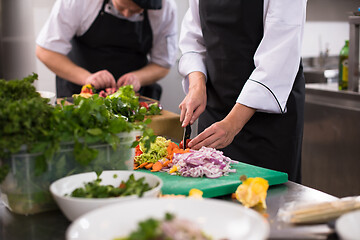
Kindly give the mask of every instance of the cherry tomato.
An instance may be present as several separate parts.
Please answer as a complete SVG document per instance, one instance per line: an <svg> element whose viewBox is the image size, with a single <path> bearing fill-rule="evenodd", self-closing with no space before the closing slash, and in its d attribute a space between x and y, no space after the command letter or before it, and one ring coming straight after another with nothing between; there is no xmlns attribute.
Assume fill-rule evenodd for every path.
<svg viewBox="0 0 360 240"><path fill-rule="evenodd" d="M148 111L149 107L148 103L144 102L139 102L140 107L145 107Z"/></svg>
<svg viewBox="0 0 360 240"><path fill-rule="evenodd" d="M182 149L183 149L183 140L182 140L179 145L179 148ZM188 148L188 144L191 140L192 139L187 139L186 142L186 148Z"/></svg>
<svg viewBox="0 0 360 240"><path fill-rule="evenodd" d="M99 94L100 97L104 97L105 98L107 96L105 92L103 91L105 90L101 90Z"/></svg>

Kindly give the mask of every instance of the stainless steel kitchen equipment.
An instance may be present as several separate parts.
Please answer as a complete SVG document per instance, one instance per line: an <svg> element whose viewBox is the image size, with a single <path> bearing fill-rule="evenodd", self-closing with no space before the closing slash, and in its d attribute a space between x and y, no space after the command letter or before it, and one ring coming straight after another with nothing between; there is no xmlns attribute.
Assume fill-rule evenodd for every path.
<svg viewBox="0 0 360 240"><path fill-rule="evenodd" d="M349 91L358 92L359 90L359 34L360 20L360 16L349 16L350 31L349 48L349 62L348 89Z"/></svg>
<svg viewBox="0 0 360 240"><path fill-rule="evenodd" d="M309 186L339 197L351 196L360 194L360 174L359 176L360 162L360 94L355 92L338 90L337 83L330 84L324 83L314 83L306 85L305 110L304 119L304 130L302 154L302 184Z"/></svg>

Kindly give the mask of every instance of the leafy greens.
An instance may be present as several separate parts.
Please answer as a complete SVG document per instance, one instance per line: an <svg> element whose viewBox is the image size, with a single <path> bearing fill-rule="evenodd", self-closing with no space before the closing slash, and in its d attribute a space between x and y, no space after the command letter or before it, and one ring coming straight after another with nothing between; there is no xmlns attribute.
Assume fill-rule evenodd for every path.
<svg viewBox="0 0 360 240"><path fill-rule="evenodd" d="M150 146L150 142L156 139L151 129L146 126L152 120L143 121L146 114L140 110L138 98L131 85L122 87L114 94L104 98L95 93L91 98L75 97L74 105L66 105L64 101L54 107L48 104L48 99L43 99L32 84L39 76L34 73L21 80L13 80L7 81L0 78L0 159L5 159L24 148L29 153L40 153L36 160L35 174L39 175L47 170L47 161L60 149L60 143L73 142L75 161L85 166L97 157L98 151L88 146L94 143L108 143L115 149L119 143L120 133L138 130L144 133L142 140L145 146ZM5 177L10 167L3 163L0 167L0 183ZM139 143L134 142L133 147Z"/></svg>

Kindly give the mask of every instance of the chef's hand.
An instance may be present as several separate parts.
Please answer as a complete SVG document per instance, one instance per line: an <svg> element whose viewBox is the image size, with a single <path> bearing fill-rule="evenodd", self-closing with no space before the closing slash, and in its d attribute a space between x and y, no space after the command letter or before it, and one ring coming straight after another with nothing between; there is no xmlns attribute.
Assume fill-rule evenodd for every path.
<svg viewBox="0 0 360 240"><path fill-rule="evenodd" d="M192 72L189 76L189 89L188 93L184 99L180 104L179 107L181 110L180 118L180 122L182 122L182 128L189 124L193 124L203 111L205 110L207 98L206 91L205 75L200 72Z"/></svg>
<svg viewBox="0 0 360 240"><path fill-rule="evenodd" d="M213 124L193 139L188 143L188 147L194 149L199 149L203 146L208 147L219 149L224 148L230 144L233 140L236 135L240 132L243 127L249 120L252 117L256 110L243 105L238 103L236 103L233 108L227 116L222 120Z"/></svg>
<svg viewBox="0 0 360 240"><path fill-rule="evenodd" d="M115 79L111 73L109 71L105 70L101 70L88 76L85 81L85 85L87 84L91 84L95 89L110 88L116 88L116 84Z"/></svg>
<svg viewBox="0 0 360 240"><path fill-rule="evenodd" d="M203 146L220 149L221 148L223 148L227 146L232 142L234 138L237 133L233 131L232 126L228 123L226 121L222 120L213 124L188 143L188 146L193 149L199 149Z"/></svg>
<svg viewBox="0 0 360 240"><path fill-rule="evenodd" d="M141 83L139 78L133 73L128 73L123 75L118 79L117 86L119 88L126 85L133 85L133 88L135 92L137 92L139 91L141 87Z"/></svg>

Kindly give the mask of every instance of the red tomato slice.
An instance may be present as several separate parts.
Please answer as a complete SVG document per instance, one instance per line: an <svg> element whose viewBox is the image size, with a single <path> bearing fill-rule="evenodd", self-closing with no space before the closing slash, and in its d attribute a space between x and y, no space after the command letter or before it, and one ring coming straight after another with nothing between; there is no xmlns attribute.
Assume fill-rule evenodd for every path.
<svg viewBox="0 0 360 240"><path fill-rule="evenodd" d="M179 145L179 148L182 149L183 149L183 140L182 140ZM188 148L188 144L191 140L192 139L187 139L186 142L186 148Z"/></svg>
<svg viewBox="0 0 360 240"><path fill-rule="evenodd" d="M138 144L135 148L135 156L138 156L142 154L143 153L140 149L140 147Z"/></svg>

